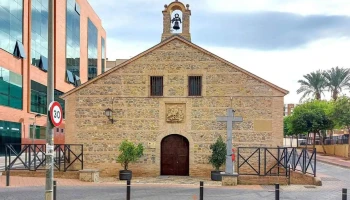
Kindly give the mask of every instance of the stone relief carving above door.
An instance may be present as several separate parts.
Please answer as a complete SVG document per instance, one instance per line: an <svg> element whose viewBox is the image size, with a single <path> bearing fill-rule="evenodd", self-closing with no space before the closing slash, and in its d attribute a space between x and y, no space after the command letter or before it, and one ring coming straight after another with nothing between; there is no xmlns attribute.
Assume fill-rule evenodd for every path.
<svg viewBox="0 0 350 200"><path fill-rule="evenodd" d="M166 121L169 123L181 123L185 121L185 104L166 104Z"/></svg>

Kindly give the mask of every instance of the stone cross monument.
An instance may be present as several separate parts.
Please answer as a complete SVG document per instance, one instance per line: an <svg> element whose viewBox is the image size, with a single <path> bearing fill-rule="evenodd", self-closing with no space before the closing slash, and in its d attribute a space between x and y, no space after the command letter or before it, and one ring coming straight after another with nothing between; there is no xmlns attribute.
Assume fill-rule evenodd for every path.
<svg viewBox="0 0 350 200"><path fill-rule="evenodd" d="M232 108L228 108L227 111L227 116L223 116L217 117L217 121L220 122L227 122L227 146L226 144L227 149L226 162L226 166L225 173L228 174L234 174L232 173L236 170L233 169L234 165L234 164L231 157L232 155L232 135L233 123L236 122L241 122L243 121L242 117L234 117L234 111Z"/></svg>

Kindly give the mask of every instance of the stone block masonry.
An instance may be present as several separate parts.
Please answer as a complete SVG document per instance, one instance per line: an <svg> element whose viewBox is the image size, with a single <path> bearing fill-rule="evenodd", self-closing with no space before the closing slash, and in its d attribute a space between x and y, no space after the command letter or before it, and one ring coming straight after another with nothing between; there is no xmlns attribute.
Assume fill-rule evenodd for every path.
<svg viewBox="0 0 350 200"><path fill-rule="evenodd" d="M79 173L79 180L87 182L98 182L99 180L99 170L93 169L83 169L85 170L80 170Z"/></svg>
<svg viewBox="0 0 350 200"><path fill-rule="evenodd" d="M145 147L144 156L135 163L129 166L135 176L156 176L161 175L161 142L164 137L173 134L184 136L189 142L189 176L195 176L210 177L210 172L213 168L207 161L211 153L210 146L220 135L226 140L226 123L216 122L216 116L226 116L226 109L232 105L236 116L243 116L243 123L234 123L233 132L233 146L261 146L272 147L281 146L283 141L283 101L284 93L259 79L251 76L236 66L232 66L212 55L196 48L178 38L173 38L157 48L134 59L122 67L108 71L107 75L98 78L91 83L66 96L66 109L72 111L65 116L70 123L66 125L66 143L84 143L84 168L100 169L100 176L116 176L121 166L116 160L120 143L125 139L138 143L142 143ZM198 97L188 97L188 76L202 76L202 95ZM150 97L150 76L163 76L163 97ZM113 125L104 114L104 110L113 107ZM178 112L170 116L169 112Z"/></svg>

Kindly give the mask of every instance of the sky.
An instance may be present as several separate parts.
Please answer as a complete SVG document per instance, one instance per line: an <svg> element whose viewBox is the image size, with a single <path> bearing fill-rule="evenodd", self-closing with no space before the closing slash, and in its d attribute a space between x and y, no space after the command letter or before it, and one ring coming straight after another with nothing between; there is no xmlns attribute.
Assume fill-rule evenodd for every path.
<svg viewBox="0 0 350 200"><path fill-rule="evenodd" d="M289 90L289 94L285 98L285 103L299 103L301 95L295 91L301 86L297 81L303 79L303 75L310 73L319 69L327 70L337 66L346 68L350 67L350 23L350 3L346 0L291 0L285 1L275 0L183 0L180 2L190 5L191 13L191 25L190 29L192 42L248 71L284 89ZM107 34L106 44L108 60L123 59L128 59L144 51L160 42L163 27L162 18L162 11L165 4L170 4L173 0L128 0L124 1L102 0L88 0L100 18ZM324 98L329 100L330 94L326 92ZM349 90L342 91L349 96Z"/></svg>

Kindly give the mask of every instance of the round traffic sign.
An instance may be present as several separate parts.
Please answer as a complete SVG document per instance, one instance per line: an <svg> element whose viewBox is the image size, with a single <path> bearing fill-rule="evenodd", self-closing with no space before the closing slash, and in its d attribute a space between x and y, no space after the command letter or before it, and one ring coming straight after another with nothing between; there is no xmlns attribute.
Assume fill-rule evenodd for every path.
<svg viewBox="0 0 350 200"><path fill-rule="evenodd" d="M54 101L50 103L49 108L49 113L48 113L50 121L51 121L52 125L56 127L58 126L62 123L63 117L63 113L61 105L58 102Z"/></svg>

